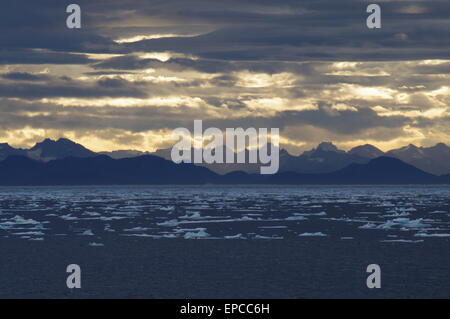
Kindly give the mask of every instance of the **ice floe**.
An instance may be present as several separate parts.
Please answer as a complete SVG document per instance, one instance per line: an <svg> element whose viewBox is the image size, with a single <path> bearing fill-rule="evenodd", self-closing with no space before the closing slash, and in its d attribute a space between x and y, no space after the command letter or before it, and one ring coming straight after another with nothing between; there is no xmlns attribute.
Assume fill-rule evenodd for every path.
<svg viewBox="0 0 450 319"><path fill-rule="evenodd" d="M86 236L94 236L94 232L93 234L92 230L88 229L84 231L81 233L81 235Z"/></svg>
<svg viewBox="0 0 450 319"><path fill-rule="evenodd" d="M211 235L207 233L205 228L201 228L196 231L188 232L185 233L184 236L185 239L196 239L208 237Z"/></svg>
<svg viewBox="0 0 450 319"><path fill-rule="evenodd" d="M321 232L315 232L309 233L311 232L306 232L298 235L300 236L298 237L322 237L327 236L327 235Z"/></svg>
<svg viewBox="0 0 450 319"><path fill-rule="evenodd" d="M101 247L105 245L102 243L92 242L91 241L88 245L92 247Z"/></svg>

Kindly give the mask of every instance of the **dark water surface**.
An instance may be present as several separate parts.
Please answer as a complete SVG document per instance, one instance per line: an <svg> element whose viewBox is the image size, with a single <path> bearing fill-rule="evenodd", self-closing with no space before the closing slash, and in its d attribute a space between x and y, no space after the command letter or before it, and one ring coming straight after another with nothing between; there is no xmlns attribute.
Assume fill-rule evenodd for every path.
<svg viewBox="0 0 450 319"><path fill-rule="evenodd" d="M84 298L119 297L142 298L315 298L375 297L424 298L450 297L450 188L446 186L275 186L156 186L100 187L68 187L0 188L0 297L55 297ZM82 289L70 291L66 286L66 266L74 263L80 265L82 272ZM368 289L366 285L366 266L379 263L382 271L382 289Z"/></svg>

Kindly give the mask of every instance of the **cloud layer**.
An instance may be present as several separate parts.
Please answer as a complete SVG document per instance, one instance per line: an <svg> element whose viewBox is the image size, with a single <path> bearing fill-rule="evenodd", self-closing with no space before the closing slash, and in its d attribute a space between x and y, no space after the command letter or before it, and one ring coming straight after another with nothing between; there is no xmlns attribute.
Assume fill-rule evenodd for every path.
<svg viewBox="0 0 450 319"><path fill-rule="evenodd" d="M170 133L176 127L192 127L194 119L202 119L205 126L228 127L280 127L283 146L296 153L323 140L332 140L344 148L368 142L385 149L411 143L428 146L437 142L450 142L449 110L450 34L450 19L446 13L450 8L448 1L378 1L382 9L382 29L370 30L365 25L367 1L312 0L308 1L199 1L140 1L136 0L78 1L82 11L82 28L70 30L65 26L65 4L58 0L30 1L18 0L4 5L0 15L0 131L0 141L25 147L45 137L69 137L96 150L130 149L151 150L171 144Z"/></svg>

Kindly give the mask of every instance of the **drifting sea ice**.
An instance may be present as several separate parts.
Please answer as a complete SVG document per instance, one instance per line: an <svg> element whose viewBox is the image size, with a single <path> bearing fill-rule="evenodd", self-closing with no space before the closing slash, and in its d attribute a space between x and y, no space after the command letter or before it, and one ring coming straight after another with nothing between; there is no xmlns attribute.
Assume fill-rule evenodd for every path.
<svg viewBox="0 0 450 319"><path fill-rule="evenodd" d="M199 230L198 228L196 232L187 232L184 234L184 238L187 239L196 239L208 237L211 235L207 233L205 228L200 228Z"/></svg>
<svg viewBox="0 0 450 319"><path fill-rule="evenodd" d="M306 232L298 235L300 236L298 237L323 237L327 236L327 235L321 232L316 232L312 233Z"/></svg>

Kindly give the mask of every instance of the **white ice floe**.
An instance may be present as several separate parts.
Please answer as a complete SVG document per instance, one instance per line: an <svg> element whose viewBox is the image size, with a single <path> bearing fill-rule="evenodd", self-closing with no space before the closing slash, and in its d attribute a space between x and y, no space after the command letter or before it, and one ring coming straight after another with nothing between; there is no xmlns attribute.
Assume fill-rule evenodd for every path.
<svg viewBox="0 0 450 319"><path fill-rule="evenodd" d="M201 228L196 232L188 232L184 234L184 238L187 239L196 239L203 238L211 236L207 233L205 228Z"/></svg>
<svg viewBox="0 0 450 319"><path fill-rule="evenodd" d="M405 207L400 207L399 210L405 212L413 212L417 211L417 209L413 207L403 208Z"/></svg>
<svg viewBox="0 0 450 319"><path fill-rule="evenodd" d="M171 239L174 238L178 238L178 235L174 234L165 234L164 233L163 238L167 238Z"/></svg>
<svg viewBox="0 0 450 319"><path fill-rule="evenodd" d="M201 219L202 217L201 218L200 212L196 211L186 211L186 215L185 215L178 218L185 219Z"/></svg>
<svg viewBox="0 0 450 319"><path fill-rule="evenodd" d="M96 212L86 211L82 213L84 214L82 215L91 216L98 216L102 215Z"/></svg>
<svg viewBox="0 0 450 319"><path fill-rule="evenodd" d="M91 242L87 245L94 247L100 247L105 245L103 243Z"/></svg>
<svg viewBox="0 0 450 319"><path fill-rule="evenodd" d="M446 237L450 237L450 234L446 233L430 233L432 234L426 233L418 233L413 236L418 237L442 237L440 238Z"/></svg>
<svg viewBox="0 0 450 319"><path fill-rule="evenodd" d="M288 226L282 225L279 225L275 226L260 226L257 228L266 229L283 229L288 228Z"/></svg>
<svg viewBox="0 0 450 319"><path fill-rule="evenodd" d="M155 239L159 239L163 237L162 236L149 234L137 233L133 233L135 234L120 234L120 236L135 237L146 237Z"/></svg>
<svg viewBox="0 0 450 319"><path fill-rule="evenodd" d="M107 221L120 220L129 218L131 217L117 216L108 216L110 217L104 216L100 216L102 217L97 218L102 221Z"/></svg>
<svg viewBox="0 0 450 319"><path fill-rule="evenodd" d="M173 220L164 221L166 222L157 223L158 226L171 227L175 227L179 225L179 221L176 219L171 219Z"/></svg>
<svg viewBox="0 0 450 319"><path fill-rule="evenodd" d="M377 225L371 222L368 223L363 225L358 227L358 228L363 229L376 229L377 227Z"/></svg>
<svg viewBox="0 0 450 319"><path fill-rule="evenodd" d="M40 236L44 235L44 233L39 231L26 231L28 232L24 232L12 233L15 235L25 235L36 236Z"/></svg>
<svg viewBox="0 0 450 319"><path fill-rule="evenodd" d="M136 227L132 228L122 230L124 231L129 232L141 232L149 230L151 228L143 227Z"/></svg>
<svg viewBox="0 0 450 319"><path fill-rule="evenodd" d="M307 218L303 216L291 216L284 219L287 221L298 221L307 220Z"/></svg>
<svg viewBox="0 0 450 319"><path fill-rule="evenodd" d="M186 215L178 217L181 219L196 220L201 220L214 219L221 218L223 217L205 216L201 216L200 212L196 211L188 211L187 210Z"/></svg>
<svg viewBox="0 0 450 319"><path fill-rule="evenodd" d="M225 239L246 239L240 232L239 234L227 236L224 236Z"/></svg>
<svg viewBox="0 0 450 319"><path fill-rule="evenodd" d="M70 221L75 220L80 220L79 218L71 215L72 214L69 214L65 215L61 215L60 218L64 220Z"/></svg>
<svg viewBox="0 0 450 319"><path fill-rule="evenodd" d="M419 243L424 241L422 240L414 240L398 239L395 239L391 240L382 240L379 242L384 242L386 243L390 242L394 243L392 242L410 243Z"/></svg>
<svg viewBox="0 0 450 319"><path fill-rule="evenodd" d="M82 233L81 234L81 235L86 236L94 236L94 232L93 234L92 230L88 229L86 230Z"/></svg>
<svg viewBox="0 0 450 319"><path fill-rule="evenodd" d="M104 231L109 232L115 232L115 230L111 228L111 226L109 224L105 224L104 229Z"/></svg>
<svg viewBox="0 0 450 319"><path fill-rule="evenodd" d="M411 229L420 228L425 228L430 226L430 225L423 222L425 222L431 221L426 219L418 218L420 219L411 220L408 218L397 218L395 219L386 221L385 223L380 224L376 225L375 223L371 222L368 223L359 227L361 229L382 229L387 230L395 228Z"/></svg>
<svg viewBox="0 0 450 319"><path fill-rule="evenodd" d="M383 215L380 217L405 217L410 215L410 213L406 212L400 212L402 213L397 212L393 212L395 213Z"/></svg>
<svg viewBox="0 0 450 319"><path fill-rule="evenodd" d="M172 211L176 208L173 206L171 206L165 207L162 206L158 208L163 211Z"/></svg>
<svg viewBox="0 0 450 319"><path fill-rule="evenodd" d="M269 236L257 235L253 238L258 239L283 239L283 237L279 236Z"/></svg>
<svg viewBox="0 0 450 319"><path fill-rule="evenodd" d="M394 207L395 205L393 203L386 201L381 203L377 206L386 207Z"/></svg>
<svg viewBox="0 0 450 319"><path fill-rule="evenodd" d="M37 221L32 219L26 219L21 216L17 215L12 218L0 224L3 225L7 226L9 225L13 226L14 225L36 225L41 223Z"/></svg>
<svg viewBox="0 0 450 319"><path fill-rule="evenodd" d="M322 237L327 236L327 235L321 232L316 232L312 233L306 232L298 235L301 237Z"/></svg>

